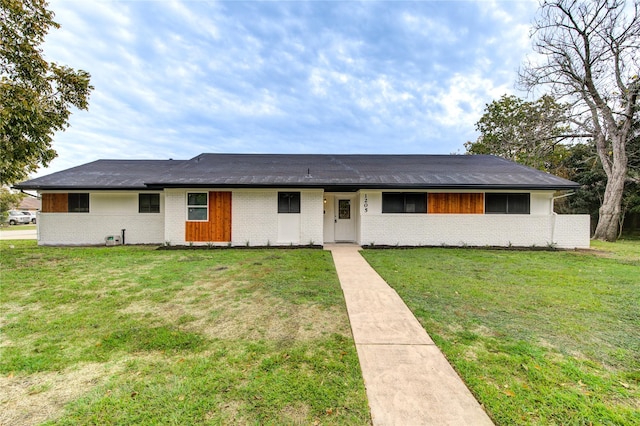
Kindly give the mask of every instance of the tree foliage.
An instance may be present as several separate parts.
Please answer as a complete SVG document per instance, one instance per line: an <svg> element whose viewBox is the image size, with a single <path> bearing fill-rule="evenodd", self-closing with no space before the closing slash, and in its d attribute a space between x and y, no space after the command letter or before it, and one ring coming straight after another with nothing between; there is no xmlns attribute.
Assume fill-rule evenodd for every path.
<svg viewBox="0 0 640 426"><path fill-rule="evenodd" d="M0 152L0 184L11 184L24 179L41 165L46 166L57 156L52 144L54 133L67 128L72 107L87 109L89 95L92 89L88 72L45 61L41 46L50 28L60 28L53 18L55 14L47 9L48 3L44 0L0 0Z"/></svg>
<svg viewBox="0 0 640 426"><path fill-rule="evenodd" d="M640 45L640 3L636 0L629 6L622 0L553 0L543 2L533 28L534 51L538 54L536 60L525 64L520 74L520 84L530 90L540 87L548 88L553 98L572 104L572 123L581 131L590 134L607 179L599 216L599 221L593 237L612 241L617 238L625 184L628 177L627 145L637 134L635 130L639 115L638 100L640 92L639 61L638 49Z"/></svg>
<svg viewBox="0 0 640 426"><path fill-rule="evenodd" d="M477 141L464 143L468 153L475 154L492 154L542 170L558 174L556 167L567 149L560 143L569 135L568 116L569 106L558 103L550 96L546 95L535 101L529 102L512 95L503 95L500 99L492 102L485 107L485 112L481 118L476 124L476 128L481 134Z"/></svg>

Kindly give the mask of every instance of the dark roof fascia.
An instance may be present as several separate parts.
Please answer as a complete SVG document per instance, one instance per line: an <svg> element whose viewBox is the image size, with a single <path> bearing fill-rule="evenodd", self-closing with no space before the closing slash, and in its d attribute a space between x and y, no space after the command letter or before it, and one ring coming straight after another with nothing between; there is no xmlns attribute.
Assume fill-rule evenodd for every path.
<svg viewBox="0 0 640 426"><path fill-rule="evenodd" d="M35 190L40 191L44 190L49 191L105 191L128 191L145 190L149 190L150 188L146 186L114 186L110 187L100 186L56 186L34 185L29 185L25 186L17 184L12 187L13 188L23 190Z"/></svg>
<svg viewBox="0 0 640 426"><path fill-rule="evenodd" d="M581 185L553 185L549 186L533 185L475 185L471 184L451 185L381 184L365 184L361 185L347 184L307 184L291 183L258 185L254 184L247 185L237 184L220 184L213 183L209 184L148 184L144 186L116 186L112 187L82 186L28 186L16 185L11 188L23 190L52 191L138 191L161 190L167 188L205 189L210 188L245 189L274 189L281 188L322 189L328 192L354 192L367 189L398 190L406 189L421 190L461 190L511 190L567 190L578 189Z"/></svg>
<svg viewBox="0 0 640 426"><path fill-rule="evenodd" d="M208 184L186 184L182 183L178 184L157 184L151 183L147 185L147 189L179 188L196 189L217 188L240 189L263 189L292 188L323 189L329 192L355 192L359 190L366 189L372 190L377 189L396 190L409 189L420 190L446 189L451 190L455 189L476 190L509 190L513 189L522 190L567 190L578 189L581 185L550 185L546 186L540 185L477 185L471 184L449 185L394 184L364 184L360 185L348 184L307 184L293 183L271 184L260 185L258 184L218 184L214 183Z"/></svg>

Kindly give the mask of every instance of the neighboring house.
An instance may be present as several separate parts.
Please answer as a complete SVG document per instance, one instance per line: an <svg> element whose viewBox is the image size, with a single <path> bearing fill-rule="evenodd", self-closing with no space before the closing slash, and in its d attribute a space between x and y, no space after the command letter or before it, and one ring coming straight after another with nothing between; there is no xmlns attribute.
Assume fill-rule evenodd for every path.
<svg viewBox="0 0 640 426"><path fill-rule="evenodd" d="M35 224L37 220L37 213L41 207L41 200L29 194L29 195L24 198L20 203L17 209L25 215L29 215L31 223Z"/></svg>
<svg viewBox="0 0 640 426"><path fill-rule="evenodd" d="M106 236L124 233L126 244L216 245L249 246L284 245L317 245L336 242L351 242L363 245L438 246L555 246L565 248L589 247L589 215L557 215L552 211L556 192L578 188L576 183L493 156L449 155L315 155L203 154L189 160L101 160L21 183L15 188L38 191L43 203L38 218L38 240L40 245L67 245L104 244Z"/></svg>
<svg viewBox="0 0 640 426"><path fill-rule="evenodd" d="M26 196L20 203L17 210L23 211L36 212L40 210L41 206L41 201L33 196Z"/></svg>

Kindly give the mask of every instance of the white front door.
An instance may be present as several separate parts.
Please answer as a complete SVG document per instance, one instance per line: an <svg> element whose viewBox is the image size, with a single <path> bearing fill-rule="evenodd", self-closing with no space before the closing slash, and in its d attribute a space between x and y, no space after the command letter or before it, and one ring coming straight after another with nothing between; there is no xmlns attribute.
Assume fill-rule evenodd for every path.
<svg viewBox="0 0 640 426"><path fill-rule="evenodd" d="M335 200L335 207L334 211L335 217L335 241L347 241L351 242L356 240L355 215L354 203L355 201L355 196L346 196L336 195Z"/></svg>

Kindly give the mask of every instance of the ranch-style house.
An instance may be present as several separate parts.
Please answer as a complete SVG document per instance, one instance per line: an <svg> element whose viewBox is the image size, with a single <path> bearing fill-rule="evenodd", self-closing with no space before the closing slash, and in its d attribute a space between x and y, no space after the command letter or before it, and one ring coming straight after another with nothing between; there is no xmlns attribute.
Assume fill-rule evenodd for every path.
<svg viewBox="0 0 640 426"><path fill-rule="evenodd" d="M589 248L589 215L559 215L554 213L554 199L578 187L577 183L494 156L476 155L354 155L202 154L188 160L100 160L20 183L15 188L37 191L43 203L37 219L39 245L98 245L109 239L130 244L212 245L248 246L307 245L348 242L364 245L436 246L552 246L562 248Z"/></svg>

